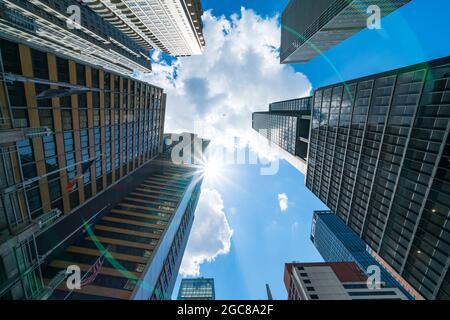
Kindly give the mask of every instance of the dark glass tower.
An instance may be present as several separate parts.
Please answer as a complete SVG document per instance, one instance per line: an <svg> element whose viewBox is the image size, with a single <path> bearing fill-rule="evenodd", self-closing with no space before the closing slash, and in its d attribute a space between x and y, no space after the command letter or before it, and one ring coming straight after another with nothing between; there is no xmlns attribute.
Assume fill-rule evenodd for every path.
<svg viewBox="0 0 450 320"><path fill-rule="evenodd" d="M303 98L271 103L268 112L255 112L252 116L252 128L271 142L280 148L287 161L302 172L305 173L306 169L306 160L309 137L309 130L311 118L311 109L312 97Z"/></svg>
<svg viewBox="0 0 450 320"><path fill-rule="evenodd" d="M116 200L114 194L128 186L133 186L137 172L162 152L162 146L166 96L162 89L129 77L133 71L150 72L151 68L147 50L132 38L76 0L0 1L0 71L1 75L0 96L0 299L38 299L45 287L40 266L49 262L48 254L64 240L71 241L72 232L105 207ZM78 27L72 29L67 22L67 7L78 4L82 18Z"/></svg>
<svg viewBox="0 0 450 320"><path fill-rule="evenodd" d="M379 262L371 255L371 251L361 238L352 230L337 216L331 211L315 211L313 215L311 234L311 240L323 258L327 262L344 262L348 261L356 263L360 269L369 276L368 266L379 266L381 273L381 282L390 287L397 287L407 296L411 299L422 299L415 290L409 287L403 288L393 275L389 274Z"/></svg>
<svg viewBox="0 0 450 320"><path fill-rule="evenodd" d="M409 0L313 0L290 0L282 15L281 52L280 57L281 63L299 63L306 62L319 55L323 52L336 45L363 29L367 27L367 21L370 16L367 11L370 5L377 5L380 9L381 17L384 17L410 1Z"/></svg>
<svg viewBox="0 0 450 320"><path fill-rule="evenodd" d="M440 59L317 89L314 96L306 185L315 194L369 245L371 249L427 299L448 299L450 291L449 259L450 253L450 153L450 57Z"/></svg>
<svg viewBox="0 0 450 320"><path fill-rule="evenodd" d="M189 279L185 278L187 279L182 279L178 295L178 300L215 300L215 292L214 279L210 278L195 278Z"/></svg>
<svg viewBox="0 0 450 320"><path fill-rule="evenodd" d="M87 227L60 253L56 253L49 257L49 262L43 273L45 284L52 283L70 265L78 265L82 272L82 279L94 279L79 289L71 290L63 280L50 294L52 299L126 299L131 300L170 299L192 225L202 183L202 171L196 166L189 164L174 164L170 156L176 143L166 146L162 154L142 168L139 173L115 188L114 199L107 199L113 202ZM203 141L192 135L191 145L197 143L203 149L207 147L209 141ZM93 267L101 259L103 261L96 275L92 276Z"/></svg>

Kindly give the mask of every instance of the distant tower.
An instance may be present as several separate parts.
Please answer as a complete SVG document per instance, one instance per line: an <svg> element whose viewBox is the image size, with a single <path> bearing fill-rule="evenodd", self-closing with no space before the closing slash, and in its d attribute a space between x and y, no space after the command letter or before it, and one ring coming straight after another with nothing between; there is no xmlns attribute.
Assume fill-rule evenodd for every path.
<svg viewBox="0 0 450 320"><path fill-rule="evenodd" d="M280 58L281 63L302 63L310 60L345 40L354 34L367 27L368 21L371 22L371 17L376 13L371 10L371 6L376 5L380 10L380 18L388 15L410 1L411 0L344 0L291 0L283 12L282 17L282 24Z"/></svg>
<svg viewBox="0 0 450 320"><path fill-rule="evenodd" d="M271 103L268 112L254 112L252 115L252 128L271 142L273 146L279 149L286 161L303 173L306 174L306 161L309 138L309 131L311 119L312 97L306 97L295 99Z"/></svg>
<svg viewBox="0 0 450 320"><path fill-rule="evenodd" d="M193 278L187 279L182 279L178 295L178 300L215 300L215 287L213 278Z"/></svg>
<svg viewBox="0 0 450 320"><path fill-rule="evenodd" d="M266 289L268 300L273 300L273 298L269 284L264 285L266 286Z"/></svg>

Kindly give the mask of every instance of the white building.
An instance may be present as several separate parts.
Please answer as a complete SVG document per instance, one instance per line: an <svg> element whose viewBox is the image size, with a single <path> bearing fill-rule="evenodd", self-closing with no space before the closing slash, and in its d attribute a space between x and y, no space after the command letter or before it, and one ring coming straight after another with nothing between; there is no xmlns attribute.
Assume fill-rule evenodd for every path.
<svg viewBox="0 0 450 320"><path fill-rule="evenodd" d="M123 32L146 48L157 48L166 53L176 56L198 55L202 53L202 50L205 43L202 32L203 27L201 17L203 11L199 0L83 0L87 5L98 14L121 30Z"/></svg>
<svg viewBox="0 0 450 320"><path fill-rule="evenodd" d="M286 264L284 278L289 300L409 300L398 288L389 287L384 283L380 283L379 287L373 287L368 285L367 278L358 268L356 264L352 262L334 262L330 263L294 263Z"/></svg>

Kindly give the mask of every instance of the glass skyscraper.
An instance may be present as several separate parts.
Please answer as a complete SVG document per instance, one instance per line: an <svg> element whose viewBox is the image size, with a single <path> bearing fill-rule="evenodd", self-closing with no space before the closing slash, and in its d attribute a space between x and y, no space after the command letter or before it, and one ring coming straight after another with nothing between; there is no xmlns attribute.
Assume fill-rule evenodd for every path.
<svg viewBox="0 0 450 320"><path fill-rule="evenodd" d="M252 116L252 128L267 139L272 143L280 148L285 159L302 172L306 173L306 160L309 137L309 132L311 117L311 111L312 97L301 98L271 103L268 112L255 112Z"/></svg>
<svg viewBox="0 0 450 320"><path fill-rule="evenodd" d="M80 289L70 290L64 282L57 286L51 296L52 299L104 299L155 300L170 299L194 218L194 213L200 194L202 179L201 170L196 166L188 164L173 164L171 157L172 149L178 142L165 147L164 152L140 170L139 177L135 176L123 185L119 185L115 195L115 203L96 219L91 226L92 233L82 233L62 252L53 254L50 258L47 267L43 270L44 282L49 283L70 265L77 265L88 279L92 273L91 268L101 256L103 247L111 254L106 258L94 279ZM193 135L190 146L196 143L204 149L209 143Z"/></svg>
<svg viewBox="0 0 450 320"><path fill-rule="evenodd" d="M368 266L379 266L381 273L381 282L384 282L387 286L399 288L404 294L410 298L421 298L416 292L410 292L401 286L399 282L381 266L374 257L370 254L370 250L361 238L352 230L337 216L331 211L315 211L313 215L311 234L311 240L323 258L327 262L347 262L345 261L355 262L362 271L368 275L372 274Z"/></svg>
<svg viewBox="0 0 450 320"><path fill-rule="evenodd" d="M178 300L215 300L215 292L214 279L210 278L186 278L182 279L178 295Z"/></svg>
<svg viewBox="0 0 450 320"><path fill-rule="evenodd" d="M369 247L423 296L428 299L450 299L450 293L450 196L450 57L440 59L320 88L315 91L314 96L306 181L306 186L315 194L355 232Z"/></svg>
<svg viewBox="0 0 450 320"><path fill-rule="evenodd" d="M367 12L370 6L376 5L380 10L380 17L388 15L412 0L291 0L283 12L282 17L282 25L280 59L281 63L299 63L306 62L321 54L325 51L338 44L354 34L367 27L368 21L373 12L369 13Z"/></svg>
<svg viewBox="0 0 450 320"><path fill-rule="evenodd" d="M162 155L166 96L162 89L131 77L134 70L145 74L151 71L148 43L107 14L100 16L89 6L95 6L94 2L77 0L0 0L0 299L37 299L44 297L52 274L43 272L43 266L62 270L68 262L79 262L84 273L98 253L89 239L77 239L80 228L86 220L93 226L98 217L103 217L93 230L104 238L114 257L126 258L121 264L129 271L128 276L144 276L150 287L143 291L132 283L123 283L123 274L118 274L116 269L101 272L86 295L102 298L115 294L115 298L164 298L173 288L173 274L177 272L198 195L199 186L182 195L191 184L189 176L191 169L162 166L158 174L149 172L157 157ZM177 11L190 23L177 22L183 24L196 51L200 51L205 42L202 39L201 7L196 1L182 1L170 9ZM82 19L70 19L69 6L77 6ZM174 204L186 210L184 215L173 212ZM119 10L126 8L117 1L108 3ZM171 257L170 264L159 253ZM165 178L170 186L163 190ZM134 2L134 10L141 10ZM132 192L144 195L127 195ZM72 245L64 249L66 242Z"/></svg>

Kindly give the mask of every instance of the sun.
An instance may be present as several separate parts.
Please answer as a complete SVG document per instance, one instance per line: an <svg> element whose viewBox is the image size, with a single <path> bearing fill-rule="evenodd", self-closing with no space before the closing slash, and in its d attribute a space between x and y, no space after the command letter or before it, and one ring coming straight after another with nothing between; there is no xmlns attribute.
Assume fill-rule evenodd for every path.
<svg viewBox="0 0 450 320"><path fill-rule="evenodd" d="M206 161L203 167L203 170L205 178L206 178L212 179L219 178L222 172L222 167L220 163L219 162L212 159L208 159L210 160Z"/></svg>

